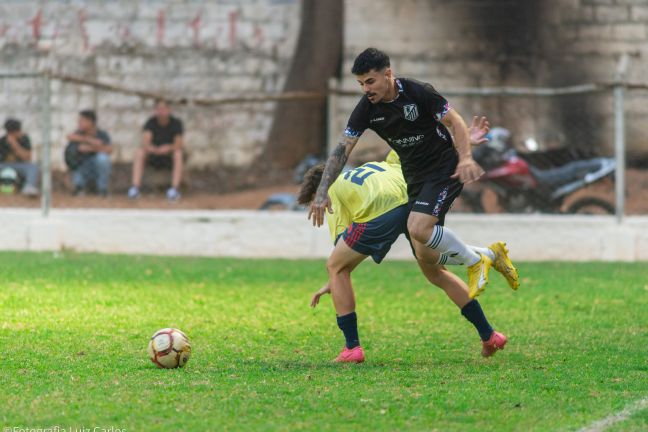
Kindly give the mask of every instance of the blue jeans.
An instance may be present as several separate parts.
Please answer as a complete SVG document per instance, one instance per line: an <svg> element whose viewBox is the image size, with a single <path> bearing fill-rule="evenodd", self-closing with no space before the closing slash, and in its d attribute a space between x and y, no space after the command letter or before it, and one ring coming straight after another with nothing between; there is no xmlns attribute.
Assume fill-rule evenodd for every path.
<svg viewBox="0 0 648 432"><path fill-rule="evenodd" d="M105 153L97 153L84 159L78 167L72 173L72 180L76 189L84 189L88 183L94 180L96 187L98 193L107 193L111 169L111 162L110 155Z"/></svg>
<svg viewBox="0 0 648 432"><path fill-rule="evenodd" d="M24 178L25 184L33 187L38 189L38 184L39 168L36 164L28 162L0 162L0 170L6 167L10 167L16 170L19 175Z"/></svg>

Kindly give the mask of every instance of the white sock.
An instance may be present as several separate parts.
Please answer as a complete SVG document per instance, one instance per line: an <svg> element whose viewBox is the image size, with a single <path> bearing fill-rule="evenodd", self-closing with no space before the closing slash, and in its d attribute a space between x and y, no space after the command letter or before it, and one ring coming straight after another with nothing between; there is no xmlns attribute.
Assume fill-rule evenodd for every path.
<svg viewBox="0 0 648 432"><path fill-rule="evenodd" d="M430 240L426 244L426 246L452 258L462 265L472 265L478 262L481 258L479 254L475 252L458 238L450 229L435 224Z"/></svg>
<svg viewBox="0 0 648 432"><path fill-rule="evenodd" d="M470 248L474 251L483 255L485 255L491 259L492 260L496 259L494 253L490 248L484 247L473 246L469 245Z"/></svg>
<svg viewBox="0 0 648 432"><path fill-rule="evenodd" d="M447 253L441 253L438 260L437 264L444 265L462 265L463 263L462 259L457 259L457 256L453 254L451 255ZM494 253L490 248L474 246L469 245L468 247L478 254L486 255L492 260L494 260Z"/></svg>
<svg viewBox="0 0 648 432"><path fill-rule="evenodd" d="M441 253L439 256L439 260L438 260L437 264L444 265L463 265L463 260L459 258L458 257L457 255L445 253Z"/></svg>

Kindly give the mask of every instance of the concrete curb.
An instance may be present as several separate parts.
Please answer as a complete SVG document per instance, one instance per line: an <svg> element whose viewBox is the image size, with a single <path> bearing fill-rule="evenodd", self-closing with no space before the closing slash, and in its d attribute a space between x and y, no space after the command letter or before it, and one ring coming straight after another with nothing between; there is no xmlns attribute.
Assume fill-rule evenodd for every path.
<svg viewBox="0 0 648 432"><path fill-rule="evenodd" d="M167 255L244 257L255 258L325 258L332 248L326 227L313 228L303 212L213 211L68 209L53 210L47 219L42 218L38 209L1 209L0 222L6 228L0 239L0 250L49 251L69 249L85 252ZM594 216L532 215L483 215L451 214L446 224L470 244L487 245L497 240L507 241L514 259L533 261L555 260L576 261L648 261L648 216L628 217L622 225L617 225L613 217ZM411 259L411 252L405 238L400 238L390 253L390 259Z"/></svg>

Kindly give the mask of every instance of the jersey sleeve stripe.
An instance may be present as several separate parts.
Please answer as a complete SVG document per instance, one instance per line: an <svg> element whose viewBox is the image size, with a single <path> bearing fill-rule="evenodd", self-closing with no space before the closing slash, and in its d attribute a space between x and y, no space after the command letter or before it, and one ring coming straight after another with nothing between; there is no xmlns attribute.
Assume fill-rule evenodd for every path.
<svg viewBox="0 0 648 432"><path fill-rule="evenodd" d="M362 133L363 132L356 131L350 127L346 127L344 131L344 136L355 138L360 137Z"/></svg>

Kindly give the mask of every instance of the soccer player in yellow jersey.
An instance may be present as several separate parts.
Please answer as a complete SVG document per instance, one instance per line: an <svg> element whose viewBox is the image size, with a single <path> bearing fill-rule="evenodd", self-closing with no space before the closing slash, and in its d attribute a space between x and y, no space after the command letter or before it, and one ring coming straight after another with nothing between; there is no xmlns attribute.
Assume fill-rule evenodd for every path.
<svg viewBox="0 0 648 432"><path fill-rule="evenodd" d="M424 255L424 248L434 249L437 253L452 255L466 266L470 294L474 297L484 290L488 282L488 272L493 263L488 256L475 252L451 229L443 226L445 215L466 184L478 180L485 172L473 159L468 128L460 115L431 84L396 75L392 69L389 56L376 48L367 48L354 59L352 72L363 93L350 116L341 139L328 158L319 187L311 204L308 216L316 226L324 225L324 215L331 205L328 189L337 178L358 141L366 130L370 129L386 142L399 156L410 202L410 209L407 228L417 254Z"/></svg>
<svg viewBox="0 0 648 432"><path fill-rule="evenodd" d="M355 301L350 275L354 268L368 256L372 256L376 263L380 263L400 234L407 234L408 202L407 185L403 177L398 156L392 151L385 162L371 162L341 174L328 190L334 212L327 214L327 221L335 247L327 263L330 282L314 295L310 305L315 306L324 293L331 292L337 316L338 325L345 335L345 347L337 358L337 362L363 362L365 357L358 337ZM476 328L483 342L482 354L489 357L506 344L506 337L492 329L478 302L469 296L468 286L458 277L444 268L442 264L461 264L453 256L441 254L430 248L417 253L417 261L427 279L444 290L450 299L460 308L462 313ZM513 289L517 288L517 273L509 259L503 243L499 242L488 248L471 247L478 253L487 254L494 262L495 268L503 274ZM320 182L324 168L323 164L313 168L306 174L298 199L302 205L312 202ZM475 118L470 129L471 142L476 145L485 141L484 137L488 130L488 122L484 117L479 121Z"/></svg>

